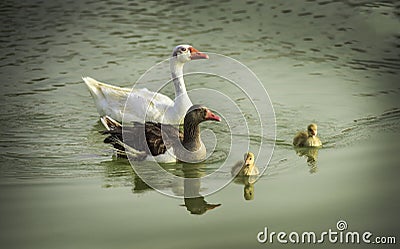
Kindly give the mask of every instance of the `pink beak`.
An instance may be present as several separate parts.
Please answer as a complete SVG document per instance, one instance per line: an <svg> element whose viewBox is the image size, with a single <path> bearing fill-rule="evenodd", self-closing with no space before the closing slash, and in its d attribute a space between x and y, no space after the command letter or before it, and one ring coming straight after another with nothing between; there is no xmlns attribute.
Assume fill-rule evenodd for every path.
<svg viewBox="0 0 400 249"><path fill-rule="evenodd" d="M209 110L208 109L205 117L205 120L212 120L220 122L221 120L221 118L220 117Z"/></svg>
<svg viewBox="0 0 400 249"><path fill-rule="evenodd" d="M207 54L203 53L192 47L190 47L189 49L191 53L190 59L191 58L192 60L201 59L207 59L209 58Z"/></svg>

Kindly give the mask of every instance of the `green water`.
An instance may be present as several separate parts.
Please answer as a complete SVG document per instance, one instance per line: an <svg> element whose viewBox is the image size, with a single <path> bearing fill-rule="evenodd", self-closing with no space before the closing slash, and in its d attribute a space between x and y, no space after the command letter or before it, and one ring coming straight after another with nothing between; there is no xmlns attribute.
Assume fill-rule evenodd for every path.
<svg viewBox="0 0 400 249"><path fill-rule="evenodd" d="M5 248L242 248L303 247L307 245L259 244L256 235L265 228L278 232L326 231L335 228L338 220L346 220L349 231L370 231L376 236L398 236L399 185L398 180L400 160L398 155L400 119L399 6L396 1L299 1L293 2L277 1L237 3L233 1L182 2L178 1L144 2L51 1L37 2L2 1L0 5L1 91L0 126L0 247ZM201 51L217 53L232 57L249 67L258 77L268 92L275 110L277 140L271 161L263 176L253 185L254 200L244 200L244 184L233 182L214 194L194 200L169 197L151 189L134 173L128 161L114 158L110 146L102 143L103 136L98 133L102 128L93 102L80 76L87 76L129 88L149 67L169 57L173 46L188 42ZM318 123L320 137L325 145L312 163L297 155L290 143L294 134L312 122ZM197 77L187 79L188 90L203 86L218 89L217 82ZM212 124L213 131L222 138L221 155L225 153L224 127ZM317 247L366 247L362 244L333 244L325 242ZM170 165L168 169L183 175L182 165ZM217 160L204 167L201 171L216 170ZM174 192L182 191L182 186L169 186ZM232 151L240 157L244 151ZM263 138L253 137L255 143Z"/></svg>

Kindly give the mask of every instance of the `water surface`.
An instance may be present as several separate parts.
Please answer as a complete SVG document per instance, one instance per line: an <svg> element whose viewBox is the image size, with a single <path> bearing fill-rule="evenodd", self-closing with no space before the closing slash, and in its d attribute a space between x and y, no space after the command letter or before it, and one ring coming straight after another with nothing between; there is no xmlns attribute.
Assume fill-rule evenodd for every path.
<svg viewBox="0 0 400 249"><path fill-rule="evenodd" d="M335 227L338 220L345 219L352 231L371 231L377 235L396 235L398 230L397 214L399 209L398 184L400 110L399 97L400 93L399 78L400 59L399 6L396 1L307 1L286 2L280 1L214 2L148 1L144 2L112 1L2 1L0 8L2 25L0 35L1 60L0 159L0 244L6 248L262 248L272 245L257 243L256 234L266 226L275 231L324 231ZM169 57L173 46L188 42L200 50L230 56L249 67L258 77L268 92L275 110L277 134L274 154L264 175L252 187L254 200L244 200L244 184L233 182L215 194L194 200L167 197L151 189L135 174L127 161L114 158L110 146L102 143L103 137L98 133L102 128L93 102L80 77L91 76L102 81L129 87L150 67ZM313 163L307 162L307 153L300 157L290 144L294 134L312 122L318 123L320 136L325 145L314 158ZM218 79L196 77L187 78L188 90L203 86L219 90ZM184 175L183 165L168 166L170 170ZM202 168L201 173L216 170L215 162ZM219 136L226 131L222 128L212 126ZM184 184L174 188L175 192L183 191ZM232 151L241 156L243 151ZM264 138L254 137L256 142Z"/></svg>

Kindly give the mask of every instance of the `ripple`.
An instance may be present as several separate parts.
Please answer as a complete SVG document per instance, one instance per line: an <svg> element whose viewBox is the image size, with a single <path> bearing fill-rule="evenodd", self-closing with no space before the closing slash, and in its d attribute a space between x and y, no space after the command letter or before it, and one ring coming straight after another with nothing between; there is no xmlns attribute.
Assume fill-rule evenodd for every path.
<svg viewBox="0 0 400 249"><path fill-rule="evenodd" d="M299 13L298 16L305 16L312 15L312 13L310 12L301 12L303 13Z"/></svg>
<svg viewBox="0 0 400 249"><path fill-rule="evenodd" d="M339 133L328 137L327 139L331 147L340 147L349 146L359 142L368 140L373 132L380 133L385 130L389 130L396 133L400 128L400 108L392 108L378 115L372 115L355 119L352 124L347 125L347 127L341 129Z"/></svg>
<svg viewBox="0 0 400 249"><path fill-rule="evenodd" d="M359 48L351 48L352 50L360 53L366 53L367 51L363 49Z"/></svg>
<svg viewBox="0 0 400 249"><path fill-rule="evenodd" d="M285 14L291 13L293 11L291 9L288 9L280 11Z"/></svg>
<svg viewBox="0 0 400 249"><path fill-rule="evenodd" d="M366 60L358 59L354 59L348 64L352 65L361 66L365 68L374 69L382 69L382 68L399 70L400 68L400 61L396 60L397 59L391 60L385 59L381 61L375 60Z"/></svg>
<svg viewBox="0 0 400 249"><path fill-rule="evenodd" d="M35 78L30 81L37 82L43 81L49 79L48 77L47 77L43 77L39 78Z"/></svg>

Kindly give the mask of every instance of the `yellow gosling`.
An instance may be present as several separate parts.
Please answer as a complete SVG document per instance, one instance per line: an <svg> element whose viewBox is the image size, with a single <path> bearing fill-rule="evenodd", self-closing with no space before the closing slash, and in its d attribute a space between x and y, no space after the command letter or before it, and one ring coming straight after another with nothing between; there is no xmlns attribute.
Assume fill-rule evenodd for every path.
<svg viewBox="0 0 400 249"><path fill-rule="evenodd" d="M244 154L244 161L241 161L236 164L232 169L231 173L235 176L250 176L259 175L259 171L257 167L255 165L255 158L253 153L249 152L248 152Z"/></svg>
<svg viewBox="0 0 400 249"><path fill-rule="evenodd" d="M317 136L317 125L315 124L311 124L307 127L307 131L303 131L298 133L294 138L293 141L293 145L299 147L318 147L322 146L322 142L320 140Z"/></svg>

